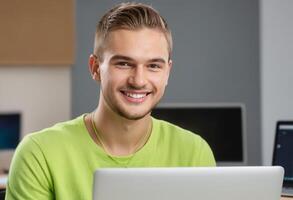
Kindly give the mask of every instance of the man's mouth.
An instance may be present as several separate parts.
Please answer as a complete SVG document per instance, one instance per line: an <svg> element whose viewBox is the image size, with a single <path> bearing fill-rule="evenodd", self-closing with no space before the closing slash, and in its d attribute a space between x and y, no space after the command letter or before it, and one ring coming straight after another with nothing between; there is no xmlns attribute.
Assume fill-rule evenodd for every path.
<svg viewBox="0 0 293 200"><path fill-rule="evenodd" d="M148 94L147 93L143 93L139 94L135 93L125 93L125 95L132 98L139 99L144 97Z"/></svg>
<svg viewBox="0 0 293 200"><path fill-rule="evenodd" d="M125 91L121 91L121 93L125 96L128 101L136 103L140 103L144 101L148 94L149 96L150 92L133 92Z"/></svg>

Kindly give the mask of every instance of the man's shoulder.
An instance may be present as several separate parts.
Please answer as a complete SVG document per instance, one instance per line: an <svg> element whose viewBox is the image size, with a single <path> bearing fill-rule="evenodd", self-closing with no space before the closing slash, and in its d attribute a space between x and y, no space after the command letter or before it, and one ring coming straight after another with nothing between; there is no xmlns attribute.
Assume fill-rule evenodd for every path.
<svg viewBox="0 0 293 200"><path fill-rule="evenodd" d="M171 153L173 159L180 158L180 166L214 166L215 162L213 154L207 142L198 134L185 129L172 123L157 119L153 119L155 132L155 138L157 139L157 143L160 148L165 148L165 152Z"/></svg>
<svg viewBox="0 0 293 200"><path fill-rule="evenodd" d="M191 131L179 126L169 122L162 120L153 118L153 120L156 131L158 131L160 135L165 137L180 138L184 140L202 140L201 136L197 133L195 133Z"/></svg>
<svg viewBox="0 0 293 200"><path fill-rule="evenodd" d="M50 127L29 134L24 138L28 138L36 143L41 143L39 144L45 143L49 143L53 141L54 141L55 145L58 141L67 140L71 138L74 138L74 135L81 131L84 128L83 123L83 116L80 116L74 119L62 122L60 122Z"/></svg>

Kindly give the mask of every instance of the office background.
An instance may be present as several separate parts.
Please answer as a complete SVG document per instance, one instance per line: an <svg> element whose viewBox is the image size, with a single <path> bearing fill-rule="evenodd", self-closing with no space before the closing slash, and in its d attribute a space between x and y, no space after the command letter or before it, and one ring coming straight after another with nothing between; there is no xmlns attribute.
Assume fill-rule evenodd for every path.
<svg viewBox="0 0 293 200"><path fill-rule="evenodd" d="M293 95L289 88L293 85L293 63L292 59L293 45L292 37L293 33L292 15L293 4L292 0L283 0L279 1L269 0L258 1L254 0L197 0L193 1L158 0L154 1L139 1L153 5L167 20L173 32L174 46L173 59L174 63L168 87L162 102L175 103L242 103L246 106L248 162L249 165L270 164L273 144L275 122L279 119L293 119ZM0 111L20 111L23 115L22 135L52 125L57 122L66 120L92 110L97 103L98 92L99 88L90 78L87 68L87 59L92 50L95 27L97 21L104 12L119 1L93 0L82 1L75 0L76 40L75 60L73 66L67 66L63 64L51 66L41 65L0 65Z"/></svg>

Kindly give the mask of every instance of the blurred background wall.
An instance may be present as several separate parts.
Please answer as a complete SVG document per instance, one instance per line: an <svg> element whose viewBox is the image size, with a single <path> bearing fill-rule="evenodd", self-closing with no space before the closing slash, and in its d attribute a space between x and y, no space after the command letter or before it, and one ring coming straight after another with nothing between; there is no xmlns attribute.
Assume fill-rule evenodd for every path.
<svg viewBox="0 0 293 200"><path fill-rule="evenodd" d="M260 28L261 32L260 38L261 50L261 107L262 113L261 117L262 121L262 160L264 165L270 165L271 163L274 139L276 120L289 120L293 121L293 94L292 90L293 84L293 22L293 1L289 0L273 1L275 0L262 0L261 3L260 18L261 24Z"/></svg>
<svg viewBox="0 0 293 200"><path fill-rule="evenodd" d="M59 121L68 120L71 116L71 66L74 62L75 42L75 4L73 0L63 0L61 1L55 0L50 1L40 0L16 1L2 0L0 2L0 103L0 112L6 112L17 111L22 114L22 135L45 127L50 126Z"/></svg>
<svg viewBox="0 0 293 200"><path fill-rule="evenodd" d="M21 114L21 137L29 133L51 126L57 122L71 119L71 67L74 62L75 26L75 9L73 0L63 0L61 1L55 0L50 1L40 0L16 1L2 0L0 2L0 114L4 113L17 112ZM11 159L13 151L0 149L0 174L2 168L7 169Z"/></svg>

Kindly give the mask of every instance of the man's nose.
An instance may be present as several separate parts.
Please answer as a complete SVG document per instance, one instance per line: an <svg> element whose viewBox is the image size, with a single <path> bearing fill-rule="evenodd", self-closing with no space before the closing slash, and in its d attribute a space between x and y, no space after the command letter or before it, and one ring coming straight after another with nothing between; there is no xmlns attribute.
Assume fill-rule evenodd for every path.
<svg viewBox="0 0 293 200"><path fill-rule="evenodd" d="M146 84L146 75L147 75L145 71L143 66L136 66L133 70L133 71L129 79L129 81L130 85L134 87L135 88L143 88Z"/></svg>

